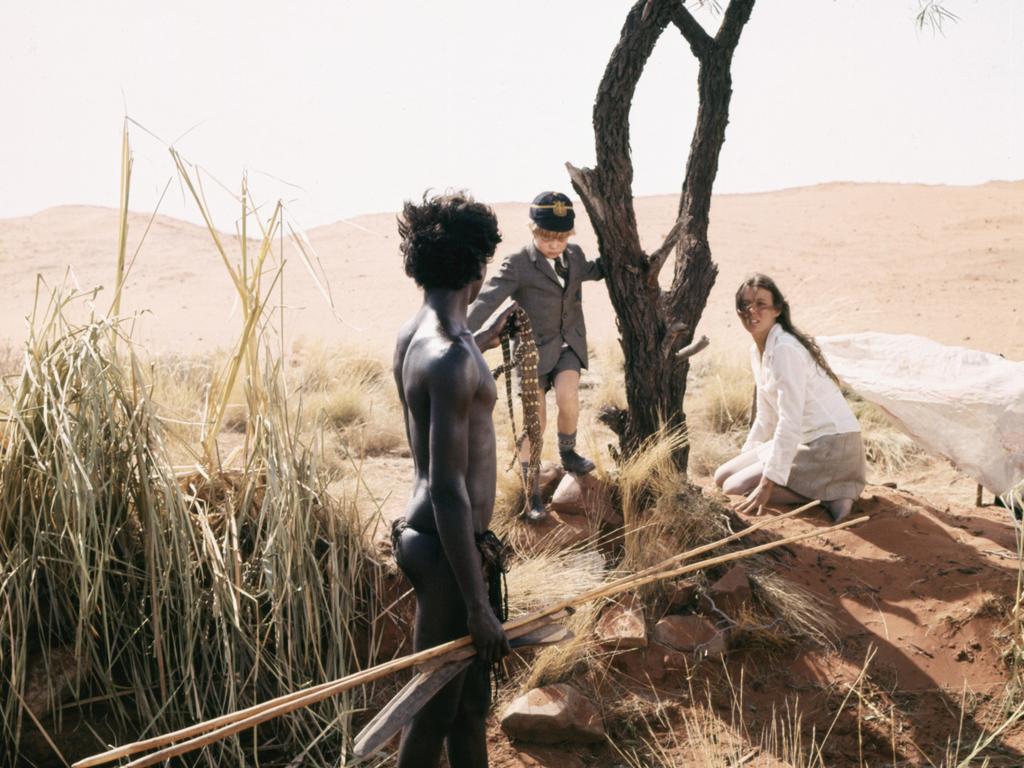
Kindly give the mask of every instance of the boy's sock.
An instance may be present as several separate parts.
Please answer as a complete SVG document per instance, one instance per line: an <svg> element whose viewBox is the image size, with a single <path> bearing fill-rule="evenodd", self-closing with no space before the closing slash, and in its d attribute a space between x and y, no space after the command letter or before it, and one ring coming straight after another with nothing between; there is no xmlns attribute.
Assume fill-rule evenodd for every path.
<svg viewBox="0 0 1024 768"><path fill-rule="evenodd" d="M576 474L585 474L591 472L595 467L594 462L576 452L575 448L576 442L576 433L567 434L559 432L558 437L559 452L562 465L566 471Z"/></svg>

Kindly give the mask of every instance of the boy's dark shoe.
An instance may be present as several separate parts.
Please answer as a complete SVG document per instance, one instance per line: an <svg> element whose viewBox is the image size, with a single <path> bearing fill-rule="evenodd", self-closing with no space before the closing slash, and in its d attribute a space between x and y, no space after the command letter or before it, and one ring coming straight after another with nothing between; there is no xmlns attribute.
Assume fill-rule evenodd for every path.
<svg viewBox="0 0 1024 768"><path fill-rule="evenodd" d="M532 493L523 514L526 521L532 523L537 523L543 521L547 516L547 512L540 493Z"/></svg>
<svg viewBox="0 0 1024 768"><path fill-rule="evenodd" d="M559 451L562 465L564 469L568 472L579 475L587 474L595 469L595 465L593 461L577 453L575 449L564 449Z"/></svg>
<svg viewBox="0 0 1024 768"><path fill-rule="evenodd" d="M526 506L522 513L522 517L528 522L535 523L542 521L547 517L547 511L544 504L540 487L539 471L534 477L532 487L528 496ZM521 468L525 485L528 477L528 464L521 462Z"/></svg>

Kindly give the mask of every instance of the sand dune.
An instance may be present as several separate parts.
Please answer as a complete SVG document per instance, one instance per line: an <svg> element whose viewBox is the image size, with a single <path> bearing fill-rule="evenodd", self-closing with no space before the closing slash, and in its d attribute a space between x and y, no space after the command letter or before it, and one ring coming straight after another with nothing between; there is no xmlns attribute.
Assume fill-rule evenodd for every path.
<svg viewBox="0 0 1024 768"><path fill-rule="evenodd" d="M721 271L699 331L709 334L719 354L736 355L747 343L732 314L732 290L746 273L756 270L772 274L791 298L796 322L815 335L866 330L918 333L948 344L968 346L1024 360L1024 302L1020 300L1024 270L1024 182L993 182L974 187L839 183L760 194L716 196L712 208L711 245ZM281 295L288 343L302 337L319 337L330 343L354 344L386 354L398 327L418 304L417 289L402 273L393 212L363 216L313 229L308 234L322 263L335 304L334 313L292 247L285 250L290 261ZM233 287L205 228L158 215L136 260L127 287L125 310L146 312L137 321L136 338L153 351L206 349L230 344L240 328ZM0 276L8 294L0 312L0 337L16 344L26 336L25 317L32 312L38 273L50 287L68 278L83 289L103 286L95 305L103 313L111 301L117 238L116 210L67 205L22 218L0 220ZM654 249L672 224L678 200L675 196L639 198L636 204L644 247ZM592 344L615 339L614 316L603 285L590 283L584 288ZM497 258L526 242L526 203L495 204L505 238ZM133 253L150 215L131 215L129 254ZM586 220L580 222L578 240L589 255L597 256L596 241ZM671 279L671 263L662 278ZM237 249L236 236L226 239Z"/></svg>

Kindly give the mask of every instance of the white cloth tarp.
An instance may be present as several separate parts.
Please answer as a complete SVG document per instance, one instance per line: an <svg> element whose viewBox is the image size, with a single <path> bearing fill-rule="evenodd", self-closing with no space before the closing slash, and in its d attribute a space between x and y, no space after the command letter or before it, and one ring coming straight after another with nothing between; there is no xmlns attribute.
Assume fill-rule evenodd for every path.
<svg viewBox="0 0 1024 768"><path fill-rule="evenodd" d="M945 346L919 336L876 333L859 333L816 338L820 348L837 376L860 396L882 408L924 450L947 458L960 470L997 495L1005 494L1024 478L1024 364L981 351Z"/></svg>

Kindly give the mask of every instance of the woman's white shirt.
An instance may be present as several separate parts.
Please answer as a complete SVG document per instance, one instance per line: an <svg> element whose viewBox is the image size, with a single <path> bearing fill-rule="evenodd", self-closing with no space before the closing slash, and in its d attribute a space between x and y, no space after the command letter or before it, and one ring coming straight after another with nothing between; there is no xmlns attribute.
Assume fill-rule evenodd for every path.
<svg viewBox="0 0 1024 768"><path fill-rule="evenodd" d="M816 363L797 338L776 324L771 329L766 340L763 356L759 354L756 344L751 346L751 365L757 388L757 414L743 448L744 452L756 448L764 468L764 476L779 485L786 485L798 447L822 436L858 432L859 425L838 387Z"/></svg>

